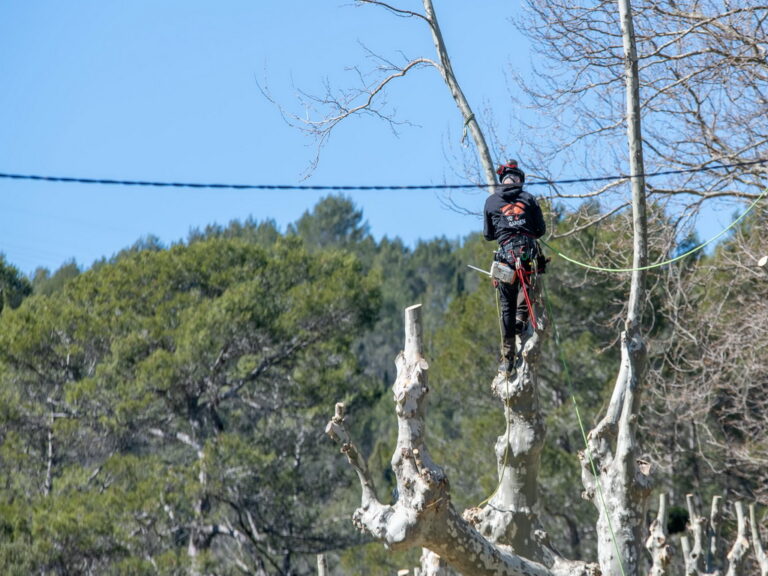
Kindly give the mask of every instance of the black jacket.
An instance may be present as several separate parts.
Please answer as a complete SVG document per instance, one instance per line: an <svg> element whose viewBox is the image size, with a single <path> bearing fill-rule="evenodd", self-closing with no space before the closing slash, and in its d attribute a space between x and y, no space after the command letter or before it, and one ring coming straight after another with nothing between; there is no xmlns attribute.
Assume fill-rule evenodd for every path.
<svg viewBox="0 0 768 576"><path fill-rule="evenodd" d="M541 209L534 196L523 190L521 186L517 185L503 188L495 193L488 196L485 203L484 212L484 229L483 233L486 240L497 240L501 245L514 236L524 234L534 238L539 238L544 235L546 228Z"/></svg>

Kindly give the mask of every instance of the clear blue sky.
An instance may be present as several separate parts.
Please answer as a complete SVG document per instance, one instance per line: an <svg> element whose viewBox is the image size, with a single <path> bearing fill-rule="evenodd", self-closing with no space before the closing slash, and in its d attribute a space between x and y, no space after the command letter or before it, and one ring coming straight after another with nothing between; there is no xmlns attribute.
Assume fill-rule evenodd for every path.
<svg viewBox="0 0 768 576"><path fill-rule="evenodd" d="M400 120L413 122L417 126L403 126L396 137L385 123L364 116L341 125L324 148L319 166L307 181L301 179L314 154L313 142L284 122L278 110L263 97L256 82L267 84L275 99L299 114L298 90L321 95L326 81L342 89L356 86L357 77L348 67L373 68L363 46L390 59L435 55L430 35L421 21L401 19L381 9L334 0L229 0L225 2L190 0L150 0L112 1L2 0L0 12L0 172L96 178L263 184L367 185L437 184L462 182L448 158L460 149L462 119L435 70L425 68L391 88L386 98ZM282 229L321 199L322 192L204 191L25 182L0 179L0 252L26 274L41 265L53 271L70 258L86 267L152 233L168 244L185 238L191 228L238 219L274 219ZM489 106L497 117L505 120L511 113L506 70L528 66L530 54L509 20L519 16L518 2L488 1L437 3L436 8L457 74L477 114ZM375 237L398 236L410 244L437 236L458 238L480 228L480 219L445 209L440 191L374 191L348 193L363 212ZM480 211L485 192L455 193L455 201L469 209ZM403 0L400 6L421 10L419 0Z"/></svg>

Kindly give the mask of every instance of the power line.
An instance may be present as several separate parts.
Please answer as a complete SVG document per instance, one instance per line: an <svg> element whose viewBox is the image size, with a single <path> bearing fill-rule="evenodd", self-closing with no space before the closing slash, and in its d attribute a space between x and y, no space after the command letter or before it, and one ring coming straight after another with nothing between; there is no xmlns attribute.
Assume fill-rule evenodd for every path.
<svg viewBox="0 0 768 576"><path fill-rule="evenodd" d="M105 185L112 186L154 187L235 190L299 190L334 191L397 190L437 190L487 188L500 186L497 184L479 184L475 183L455 184L395 185L298 185L252 184L200 183L88 178L80 177L51 176L32 174L0 173L0 179ZM525 183L529 186L544 185L559 185L579 183L618 181L641 177L647 178L659 176L684 174L750 166L768 163L768 158L752 161L676 170L659 171L635 176L626 174L597 177L556 180L538 180Z"/></svg>

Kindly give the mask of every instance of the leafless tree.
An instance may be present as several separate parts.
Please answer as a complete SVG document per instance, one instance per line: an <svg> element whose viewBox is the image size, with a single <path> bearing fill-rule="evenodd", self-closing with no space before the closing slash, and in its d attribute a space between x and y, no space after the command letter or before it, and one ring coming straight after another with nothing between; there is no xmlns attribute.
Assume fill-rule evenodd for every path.
<svg viewBox="0 0 768 576"><path fill-rule="evenodd" d="M281 106L284 116L288 122L304 131L315 139L317 153L310 169L314 169L319 159L320 152L337 126L348 118L358 115L369 115L381 119L394 129L403 122L396 119L392 113L386 109L386 93L393 83L422 68L431 68L437 71L447 87L460 112L463 121L464 131L470 133L481 169L476 175L478 182L490 186L496 182L494 162L484 134L455 74L433 5L432 0L422 0L424 12L400 8L392 4L378 0L355 0L359 4L366 4L380 7L399 17L420 21L427 27L431 35L436 53L434 57L404 57L399 63L368 51L368 55L378 63L374 71L365 71L355 67L360 83L356 88L339 90L328 86L322 95L301 92L301 101L309 116L304 117L289 113ZM266 90L262 90L265 96L274 102Z"/></svg>
<svg viewBox="0 0 768 576"><path fill-rule="evenodd" d="M654 459L672 479L685 473L690 482L688 489L700 488L708 476L717 473L719 481L740 498L768 505L768 455L766 412L768 405L765 359L768 342L768 270L758 263L768 250L764 232L768 216L764 210L756 209L748 220L709 258L695 266L678 265L670 268L670 291L663 314L667 328L658 335L659 349L665 351L655 358L656 367L651 373L651 396L646 445L654 454ZM654 432L654 423L665 422L671 426L663 439Z"/></svg>
<svg viewBox="0 0 768 576"><path fill-rule="evenodd" d="M768 121L765 86L768 69L767 6L745 0L722 2L711 0L639 0L633 3L647 172L681 171L649 180L649 198L666 197L688 223L700 211L703 201L730 198L755 198L762 192L768 165ZM584 165L588 175L620 173L628 158L620 145L623 109L623 58L621 37L615 23L615 4L610 1L582 2L578 0L527 0L527 18L517 19L520 31L529 36L540 58L535 61L536 74L516 80L530 99L527 104L536 110L538 126L527 126L530 134L538 134L543 125L547 137L531 139L544 164ZM580 198L590 191L574 187L557 190L558 196ZM608 186L598 191L607 205L621 205ZM721 164L738 166L714 170ZM594 154L596 150L613 152Z"/></svg>
<svg viewBox="0 0 768 576"><path fill-rule="evenodd" d="M766 192L768 116L766 112L767 31L768 6L750 1L633 1L637 45L646 172L674 170L687 172L648 179L648 197L668 215L666 236L673 240L659 255L672 254L680 249L703 205L721 205L726 198L759 201ZM643 440L667 478L689 478L687 489L700 488L713 472L739 497L765 503L764 401L764 316L765 286L763 270L755 265L765 252L765 215L746 225L740 224L728 244L698 266L691 260L665 267L654 275L656 287L664 292L650 366L650 401L645 403ZM559 140L538 140L550 145L545 160L589 158L589 171L618 169L627 159L618 143L621 133L623 59L612 2L581 2L577 0L527 1L528 20L518 20L541 54L536 78L519 79L542 116L552 116L558 131L547 125L547 135L560 134ZM559 196L579 198L589 194L616 210L626 203L607 187L594 191L558 191ZM612 149L615 156L590 154L590 149ZM721 164L737 164L727 169L709 169ZM759 214L761 202L752 208Z"/></svg>
<svg viewBox="0 0 768 576"><path fill-rule="evenodd" d="M614 391L605 416L589 434L582 458L585 496L597 506L598 565L566 560L553 549L536 513L539 453L545 436L538 405L536 376L540 341L546 326L535 326L524 347L522 367L512 383L499 375L491 386L504 405L506 430L496 443L499 486L485 506L459 514L452 504L447 475L431 458L426 440L427 363L422 354L420 313L417 305L406 310L406 344L396 362L399 376L393 387L399 434L392 465L397 481L398 501L388 506L379 500L365 461L346 432L344 407L340 404L325 432L339 442L359 478L363 493L361 505L353 516L357 526L391 547L420 546L430 549L464 574L640 574L640 547L645 529L645 504L651 488L649 463L638 458L637 425L647 359L642 317L647 296L648 242L644 146L651 148L655 166L671 165L658 139L643 138L640 121L652 124L651 132L661 129L642 90L656 86L655 98L659 100L674 89L651 82L641 86L641 73L655 65L654 54L639 54L637 47L654 43L646 31L636 36L632 8L627 0L618 0L618 12L605 1L585 8L570 2L530 1L534 13L553 26L533 28L560 59L574 65L575 72L566 87L549 92L528 91L534 99L558 111L575 102L574 113L586 111L553 154L570 153L581 143L597 137L610 142L624 126L627 132L627 154L617 153L614 162L628 161L631 199L619 201L632 207L633 257L626 318L621 338L621 360ZM440 62L413 61L368 91L364 104L354 107L330 99L322 102L337 107L338 113L312 127L321 139L348 115L370 110L377 94L388 83L419 64L438 66L469 127L474 119L453 75L430 0L424 0L425 16L377 1L363 0L403 16L421 18L430 25ZM698 196L686 206L694 212L701 198L725 195L756 197L748 182L720 174L717 194L702 188L675 188L675 194ZM665 574L670 550L666 545L666 501L664 497L649 542L655 574ZM749 547L743 511L738 504L738 537L730 552L729 573L738 574ZM482 133L475 123L473 135L488 183L493 181L492 166L484 153ZM623 187L614 183L576 198L619 193ZM644 5L637 9L641 22L653 9ZM619 88L626 98L624 106L615 105ZM708 161L724 162L733 158L722 156ZM665 54L660 63L677 62ZM688 37L678 32L677 42ZM661 197L661 189L650 190ZM732 187L724 191L723 181Z"/></svg>

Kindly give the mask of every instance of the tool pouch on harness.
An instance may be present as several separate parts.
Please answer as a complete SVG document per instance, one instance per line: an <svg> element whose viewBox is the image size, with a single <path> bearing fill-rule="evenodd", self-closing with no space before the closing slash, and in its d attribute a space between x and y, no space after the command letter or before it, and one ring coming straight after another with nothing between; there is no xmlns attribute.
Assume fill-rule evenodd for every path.
<svg viewBox="0 0 768 576"><path fill-rule="evenodd" d="M512 237L503 243L499 248L495 254L495 260L505 263L514 268L516 267L518 260L526 273L530 274L535 264L537 272L543 272L541 263L543 259L537 241L533 238L524 234L520 234Z"/></svg>

